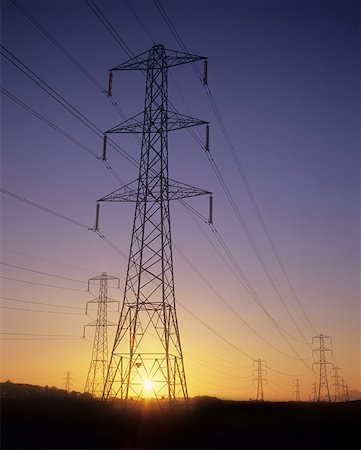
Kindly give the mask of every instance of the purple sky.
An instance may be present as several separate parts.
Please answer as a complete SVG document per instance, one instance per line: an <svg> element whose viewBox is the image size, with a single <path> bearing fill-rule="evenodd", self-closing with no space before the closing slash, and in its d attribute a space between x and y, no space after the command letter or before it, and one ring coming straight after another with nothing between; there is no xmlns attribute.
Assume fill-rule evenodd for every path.
<svg viewBox="0 0 361 450"><path fill-rule="evenodd" d="M333 337L334 361L341 369L351 389L359 389L360 214L359 95L358 9L356 1L310 0L162 1L162 5L191 53L207 56L209 87L215 99L242 167L289 277L316 331ZM120 185L100 162L3 95L2 100L2 188L91 226L94 225L95 201ZM126 262L94 234L4 195L2 199L2 262L84 281L104 270L125 282ZM11 0L1 2L2 44L104 132L121 122L121 117L106 97L27 19ZM170 177L214 192L214 224L269 311L294 337L301 337L276 296L203 151L186 130L169 135ZM303 396L309 395L315 374L300 376L308 371L303 363L280 355L239 321L176 251L175 276L177 299L222 336L255 358L265 359L270 367L289 375L268 371L267 398L293 398L293 373L303 380ZM179 112L210 121L210 151L271 271L294 318L309 342L315 334L306 321L287 283L254 210L206 94L190 65L171 69L168 95ZM108 70L129 58L83 0L18 0L61 45L106 88ZM204 394L230 398L248 398L253 395L251 362L182 309L177 307L191 395ZM180 204L174 203L171 209L173 240L201 273L232 307L271 344L290 355L290 348L224 264ZM80 340L36 341L2 340L2 379L61 386L64 371L72 370L75 388L82 391L90 358L91 343ZM103 142L9 62L2 57L1 86L100 156ZM1 309L3 332L80 335L89 317ZM149 49L153 43L124 0L94 1L135 55ZM2 279L2 297L83 307L90 294L26 284ZM134 204L105 204L101 211L100 230L125 253L128 254ZM144 101L144 78L138 72L116 72L113 79L114 99L127 117L142 111ZM181 50L152 1L131 0L131 6L155 42L175 50ZM83 289L80 283L52 278L2 265L2 276ZM137 177L137 169L111 149L108 162L126 183ZM139 143L132 137L115 136L114 140L138 160L140 152ZM291 338L290 342L305 359L311 357L311 348ZM207 198L189 201L202 214L207 216ZM37 307L3 299L1 305L8 307ZM204 232L218 245L207 224L200 224Z"/></svg>

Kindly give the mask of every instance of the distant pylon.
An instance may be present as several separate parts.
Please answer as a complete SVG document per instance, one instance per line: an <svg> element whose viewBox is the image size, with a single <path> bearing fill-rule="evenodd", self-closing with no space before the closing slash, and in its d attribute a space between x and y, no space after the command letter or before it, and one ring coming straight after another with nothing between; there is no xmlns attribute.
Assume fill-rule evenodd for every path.
<svg viewBox="0 0 361 450"><path fill-rule="evenodd" d="M64 379L65 381L65 390L68 392L70 392L70 388L72 383L71 382L72 378L71 377L71 373L72 372L68 371L64 374L66 375Z"/></svg>
<svg viewBox="0 0 361 450"><path fill-rule="evenodd" d="M331 362L327 361L326 357L326 353L332 350L325 348L325 340L332 343L331 337L321 334L312 338L313 343L315 339L319 339L319 348L313 350L313 352L319 352L319 361L312 364L319 364L319 381L318 392L316 401L320 402L322 401L326 401L330 402L331 400L330 392L328 382L327 369L327 365L332 364Z"/></svg>
<svg viewBox="0 0 361 450"><path fill-rule="evenodd" d="M294 382L295 396L295 400L296 402L300 402L301 401L300 388L300 381L297 377Z"/></svg>
<svg viewBox="0 0 361 450"><path fill-rule="evenodd" d="M343 377L340 377L340 401L346 401L346 386L345 381Z"/></svg>
<svg viewBox="0 0 361 450"><path fill-rule="evenodd" d="M342 392L342 379L340 375L341 375L342 369L338 367L334 366L331 370L333 371L333 374L331 378L334 378L334 384L333 382L334 392L334 402L338 402L342 401L343 397Z"/></svg>
<svg viewBox="0 0 361 450"><path fill-rule="evenodd" d="M316 402L318 397L317 388L317 384L315 381L312 385L312 401L315 402Z"/></svg>
<svg viewBox="0 0 361 450"><path fill-rule="evenodd" d="M91 278L88 282L88 291L89 287L90 281L99 281L99 297L86 303L86 315L88 311L88 304L93 303L97 304L97 320L85 325L83 335L85 338L85 327L90 326L94 326L95 330L93 346L91 360L84 391L96 396L101 397L103 392L108 362L108 340L107 327L116 325L107 320L107 305L110 303L120 303L116 301L108 298L108 280L118 280L118 288L119 286L119 278L108 275L105 271L101 275Z"/></svg>
<svg viewBox="0 0 361 450"><path fill-rule="evenodd" d="M262 367L265 367L265 361L259 359L253 362L254 367L256 364L257 368L253 370L253 373L257 372L257 376L254 380L254 383L256 380L257 384L257 389L256 400L259 401L264 401L264 397L263 386L264 383L263 372L267 373L267 371Z"/></svg>
<svg viewBox="0 0 361 450"><path fill-rule="evenodd" d="M168 175L168 132L208 123L168 109L168 68L206 59L203 57L165 49L163 45L154 45L150 50L114 68L109 72L136 70L142 71L146 76L145 105L144 111L107 131L104 138L103 159L105 159L108 133L142 133L141 153L138 179L98 200L96 228L98 228L99 202L135 202L135 209L123 304L110 360L103 398L120 398L125 409L128 400L138 401L145 397L157 398L159 405L183 405L188 403L188 394L180 336L176 312L170 214L169 201L211 193L171 179ZM112 89L110 75L109 96Z"/></svg>
<svg viewBox="0 0 361 450"><path fill-rule="evenodd" d="M345 385L345 396L344 401L348 401L350 400L349 391L349 387L347 383Z"/></svg>

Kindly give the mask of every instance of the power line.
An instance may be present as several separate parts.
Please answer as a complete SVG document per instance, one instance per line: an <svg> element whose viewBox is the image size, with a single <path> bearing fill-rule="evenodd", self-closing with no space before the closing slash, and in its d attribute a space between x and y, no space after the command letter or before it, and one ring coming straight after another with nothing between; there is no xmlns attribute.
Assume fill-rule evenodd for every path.
<svg viewBox="0 0 361 450"><path fill-rule="evenodd" d="M184 305L178 301L176 302L189 314L219 338L237 351L253 361L255 359L254 358L234 344L229 341L225 337L215 330L205 322L202 319L192 312Z"/></svg>
<svg viewBox="0 0 361 450"><path fill-rule="evenodd" d="M211 352L206 348L196 343L192 340L188 338L183 335L183 339L199 349L204 353L210 354L209 355L213 358L215 358L223 361L229 365L230 365L243 368L249 368L254 366L247 366L237 363L233 362L235 361L230 361L219 355L213 352Z"/></svg>
<svg viewBox="0 0 361 450"><path fill-rule="evenodd" d="M12 2L31 22L51 41L70 61L90 80L102 93L108 93L97 80L65 49L35 18L27 9L16 0L12 0Z"/></svg>
<svg viewBox="0 0 361 450"><path fill-rule="evenodd" d="M259 258L261 263L265 262L263 256L259 251L249 230L243 218L239 212L238 208L232 197L228 188L221 174L212 157L213 156L208 155L211 161L222 186L225 190L229 200L234 207L237 216L241 219L241 223L243 227L246 226L245 232L256 254ZM173 34L175 34L178 42L183 49L188 52L181 38L175 29L166 13L158 1L154 0L154 3L162 16L170 28ZM296 327L296 328L303 338L305 343L309 345L305 337L290 313L278 289L273 280L270 276L269 279L284 307L285 307L286 311ZM270 273L270 268L266 265L262 265L267 274ZM188 110L188 108L184 99L178 87L177 88L183 101ZM202 143L200 143L198 138L192 133L194 138L199 142L203 149ZM151 34L143 27L148 35L152 40ZM249 290L244 284L242 280L242 285ZM243 271L241 276L245 277ZM224 240L222 245L224 249ZM255 293L251 293L252 297ZM278 327L282 328L278 323ZM259 296L257 301L260 301ZM247 279L248 285L250 284ZM232 257L235 262L233 255Z"/></svg>
<svg viewBox="0 0 361 450"><path fill-rule="evenodd" d="M99 157L94 151L90 149L63 130L45 117L23 102L21 100L4 88L0 87L1 92L14 102L42 121L50 127L57 131L65 137L70 140L91 155L97 159L99 159Z"/></svg>
<svg viewBox="0 0 361 450"><path fill-rule="evenodd" d="M131 5L128 0L124 0L130 10L137 20L140 25L152 42L154 44L156 43L151 35L140 18L139 17Z"/></svg>
<svg viewBox="0 0 361 450"><path fill-rule="evenodd" d="M65 99L54 89L40 77L37 75L27 66L4 46L0 44L2 49L1 54L16 67L56 101L58 103L75 117L100 138L103 139L103 132L91 121L83 114ZM108 138L108 144L131 163L136 166L136 160L117 144L112 140Z"/></svg>
<svg viewBox="0 0 361 450"><path fill-rule="evenodd" d="M304 340L303 342L310 346L305 336L292 315L285 302L274 280L269 267L265 260L264 256L258 247L252 234L244 218L240 212L238 207L223 177L210 152L206 152L209 160L222 187L233 210L234 211L238 221L242 227L248 240L260 263L278 298L280 300L288 315L295 327Z"/></svg>
<svg viewBox="0 0 361 450"><path fill-rule="evenodd" d="M225 377L235 379L244 379L251 378L250 376L232 375L229 374L229 371L228 373L214 368L214 364L212 361L212 363L205 361L198 357L190 354L186 352L185 354L187 357L196 361L201 365L209 368L213 371L225 376ZM234 372L234 369L231 371Z"/></svg>
<svg viewBox="0 0 361 450"><path fill-rule="evenodd" d="M158 0L153 0L158 10L176 38L176 39L184 51L188 52L187 48L181 38L172 24L171 21ZM246 224L243 218L240 214L237 206L233 199L227 186L222 176L211 155L208 155L208 158L211 158L211 161L222 186L226 191L227 196L234 208L238 216L240 216L242 224L246 225ZM277 288L271 279L270 280L286 310L290 317L293 321L297 329L300 333L304 340L303 344L308 342L305 337L293 319L289 312L287 307L280 296L281 295ZM187 109L189 110L185 101L177 85L178 91ZM247 230L249 234L246 236L251 238L251 245L254 241L247 227L246 228L245 233ZM197 140L201 147L203 148L202 144L196 136L192 133L193 137ZM258 251L258 247L253 247L257 255ZM150 33L145 29L146 32L151 39ZM242 280L242 285L248 290L244 284ZM242 271L243 279L245 277ZM201 81L202 79L198 71ZM266 268L268 272L270 268ZM219 237L219 234L216 230L216 232ZM260 301L259 296L257 301ZM235 262L233 255L232 258ZM276 324L281 328L279 324ZM224 249L224 245L222 244L222 245ZM187 207L189 206L185 204Z"/></svg>
<svg viewBox="0 0 361 450"><path fill-rule="evenodd" d="M99 21L103 23L103 24L119 45L128 56L128 57L132 57L132 53L128 46L125 42L120 36L111 24L106 18L100 9L94 2L93 0L85 0L88 5L93 12L99 20Z"/></svg>
<svg viewBox="0 0 361 450"><path fill-rule="evenodd" d="M237 346L233 344L229 341L207 324L201 319L187 308L179 302L178 302L185 310L204 325L208 329L218 336L222 340L237 350L251 359L254 359L243 351ZM8 277L0 276L0 278L21 282L31 284L49 287L85 292L85 291L77 289L58 286L46 284L38 283L25 280L12 278ZM61 215L39 205L33 202L28 201L18 196L14 197L18 199L24 201L32 206L39 207L47 212L57 215L65 220L69 220L69 218L65 216ZM103 235L98 232L96 233L103 239L116 251L122 256L127 259L126 255L116 246L107 238ZM84 225L82 226L89 230L93 229ZM77 221L70 219L70 221L79 224Z"/></svg>
<svg viewBox="0 0 361 450"><path fill-rule="evenodd" d="M299 360L303 359L299 357L296 358L284 352L278 348L270 342L265 338L244 319L218 292L210 283L206 278L175 244L173 244L178 253L179 253L192 269L204 282L214 293L218 298L243 324L255 334L264 342L279 353L289 358ZM282 328L275 320L277 327Z"/></svg>
<svg viewBox="0 0 361 450"><path fill-rule="evenodd" d="M0 191L16 199L49 213L65 220L71 222L88 230L89 231L95 231L97 235L107 243L115 251L126 259L127 257L124 252L123 252L104 235L97 230L93 228L79 222L78 221L58 213L43 206L31 201L24 198L2 188L0 188ZM5 277L1 277L14 280L16 279ZM35 284L37 283L32 283Z"/></svg>
<svg viewBox="0 0 361 450"><path fill-rule="evenodd" d="M77 283L87 284L87 282L80 280L75 279L61 276L57 275L28 268L11 264L3 262L0 262L0 264L1 264L8 267L15 268L21 270L28 271L33 273L37 273L43 275L50 276L56 278L62 279L70 281L79 282Z"/></svg>
<svg viewBox="0 0 361 450"><path fill-rule="evenodd" d="M268 311L264 304L256 292L254 288L240 267L235 258L231 252L218 231L214 225L211 225L211 229L215 236L217 240L228 257L230 262L226 260L212 241L200 226L199 224L191 214L189 214L191 218L200 231L211 246L226 265L230 271L236 278L240 282L243 287L250 295L255 302L260 306L263 311L271 321L272 324L278 329L282 330L291 337L296 340L298 340L293 336L278 323L272 316ZM184 205L188 207L188 205Z"/></svg>
<svg viewBox="0 0 361 450"><path fill-rule="evenodd" d="M19 332L21 333L15 332L1 332L0 330L0 335L10 335L23 336L42 337L57 337L76 338L83 339L83 338L77 335L54 334L45 334L33 333L29 333Z"/></svg>
<svg viewBox="0 0 361 450"><path fill-rule="evenodd" d="M123 50L128 54L126 55L135 57L134 56L133 52L127 46L127 50L126 51L123 47ZM106 20L104 14L101 13L104 20L101 20L99 16L96 14L103 24L105 25L104 19L105 20ZM302 359L298 353L294 350L292 346L291 347L295 353L298 357L298 359L302 360ZM114 38L114 33L113 33L108 29L110 28L106 26L106 27L111 33ZM92 7L91 6L87 0L87 2L88 6ZM92 12L95 12L93 8L90 8L94 11ZM118 37L120 38L119 34ZM93 2L92 2L93 4L95 3ZM108 24L110 23L108 22L107 22ZM125 42L123 41L122 41L123 43Z"/></svg>
<svg viewBox="0 0 361 450"><path fill-rule="evenodd" d="M300 374L289 374L275 369L268 366L267 365L267 369L271 370L271 371L282 375L294 377L299 376L305 376L314 371L312 369L307 372Z"/></svg>
<svg viewBox="0 0 361 450"><path fill-rule="evenodd" d="M42 261L63 266L77 269L88 272L92 271L96 272L96 269L90 268L81 267L76 265L68 264L53 260L36 256L21 252L12 249L1 247L0 246L0 250L7 252L9 252L23 256L30 258L36 259Z"/></svg>
<svg viewBox="0 0 361 450"><path fill-rule="evenodd" d="M296 300L307 322L312 330L316 333L316 331L299 298L285 268L269 229L264 219L249 183L244 170L240 162L223 120L220 112L213 95L208 86L205 86L206 92L209 98L212 107L216 115L218 121L234 160L237 168L251 201L265 234L288 284L292 293Z"/></svg>
<svg viewBox="0 0 361 450"><path fill-rule="evenodd" d="M72 223L88 230L92 230L92 228L76 220L62 214L56 212L48 208L31 201L24 198L3 188L0 188L0 192L16 199L39 209L62 219Z"/></svg>
<svg viewBox="0 0 361 450"><path fill-rule="evenodd" d="M101 161L117 180L120 184L124 184L124 181L120 177L108 163L106 160L104 160L92 150L90 149L72 136L42 115L32 108L23 102L18 98L4 88L0 87L1 92L14 102L30 113L37 118L42 121L47 125L55 130L75 144L84 150L89 154L99 161Z"/></svg>
<svg viewBox="0 0 361 450"><path fill-rule="evenodd" d="M4 57L21 71L25 75L29 78L43 90L62 106L66 109L92 131L96 133L100 137L102 137L102 133L100 129L93 123L88 119L79 111L59 94L47 83L43 79L37 75L26 65L4 46L0 44L2 49L1 53Z"/></svg>
<svg viewBox="0 0 361 450"><path fill-rule="evenodd" d="M3 341L52 341L67 340L71 340L82 339L81 337L75 338L4 338L0 337L0 340Z"/></svg>
<svg viewBox="0 0 361 450"><path fill-rule="evenodd" d="M271 237L269 231L261 214L258 205L252 192L244 171L240 163L226 129L218 108L215 102L209 87L203 83L220 126L232 154L236 159L236 165L246 186L246 190L250 197L264 230L278 261L279 262L293 293L296 297L296 299L311 328L314 329L302 306L300 301L291 283ZM252 247L276 293L293 323L305 342L307 341L287 307L275 283L274 278L271 274L270 270L263 256L256 245L252 236L244 220L241 216L237 208L238 213L234 208L237 218L241 220L241 224ZM173 25L171 20L158 0L153 0L153 2L169 28L178 43L184 52L188 52L188 50L179 34ZM199 79L203 81L202 77L196 65L193 62L192 65ZM221 182L224 188L228 189L224 182ZM211 158L209 152L207 152L209 158ZM217 167L217 172L220 173ZM233 201L231 205L235 202Z"/></svg>
<svg viewBox="0 0 361 450"><path fill-rule="evenodd" d="M299 357L297 358L303 361L303 360L297 352L284 336L282 335L295 354ZM122 47L129 57L133 56L134 58L134 53L127 47L126 51L123 47ZM104 20L103 20L96 14L98 17L114 37L114 32L111 32L107 26L105 24ZM237 212L240 214L238 209L234 201L233 202ZM222 178L222 176L219 171L217 166L216 168L220 177ZM228 189L223 179L222 180L224 186ZM106 20L104 14L100 13L102 14L102 18ZM307 343L305 338L301 332L302 337L303 337L305 342ZM88 0L87 1L88 5L91 7ZM95 3L91 0L91 3L93 4ZM280 301L283 301L282 297ZM279 295L281 294L277 291ZM121 42L124 44L124 41ZM258 250L257 248L256 246L256 250ZM243 277L244 275L242 271ZM285 304L284 306L287 308ZM297 328L297 324L295 324L296 326ZM107 23L109 24L108 20ZM119 34L118 37L120 37Z"/></svg>
<svg viewBox="0 0 361 450"><path fill-rule="evenodd" d="M124 114L116 102L112 98L108 96L108 93L106 89L90 74L88 70L83 67L63 46L47 31L33 15L15 0L12 0L14 4L34 25L55 45L72 63L89 79L92 84L96 86L99 91L107 97L114 107L123 118L125 118Z"/></svg>
<svg viewBox="0 0 361 450"><path fill-rule="evenodd" d="M288 357L302 361L306 366L305 358L302 358L283 333L284 332L293 337L272 317L255 291L253 287L239 266L229 249L224 242L222 238L218 233L214 225L211 225L212 230L215 234L222 247L236 269L241 278L239 278L232 268L228 266L228 262L223 259L222 255L220 255L217 249L200 227L198 223L194 220L196 224L206 239L210 242L212 246L225 262L232 272L241 283L244 288L249 292L252 298L261 308L273 324L280 335L290 348L297 358L292 357L283 352L263 338L258 332L254 330L236 312L236 316L259 336L263 340L279 352ZM225 300L220 297L219 297L228 308L231 308ZM200 272L193 266L193 270L197 273ZM189 260L189 263L192 267L192 264ZM235 313L234 309L232 313ZM181 251L176 248L179 252Z"/></svg>
<svg viewBox="0 0 361 450"><path fill-rule="evenodd" d="M11 301L26 303L33 304L48 306L56 307L60 308L73 309L83 310L83 308L79 307L69 306L56 304L48 303L33 301L26 300L20 299L11 298L2 296L0 296L0 299Z"/></svg>
<svg viewBox="0 0 361 450"><path fill-rule="evenodd" d="M70 315L83 315L85 314L77 313L66 312L56 311L38 310L34 309L20 308L4 306L1 305L0 308L1 309L13 310L20 311L32 312L41 313L57 314Z"/></svg>
<svg viewBox="0 0 361 450"><path fill-rule="evenodd" d="M4 276L1 275L0 278L3 279L19 282L28 284L37 285L41 286L54 288L68 290L76 291L81 292L88 292L85 290L67 287L53 285L40 283L26 280L15 278Z"/></svg>

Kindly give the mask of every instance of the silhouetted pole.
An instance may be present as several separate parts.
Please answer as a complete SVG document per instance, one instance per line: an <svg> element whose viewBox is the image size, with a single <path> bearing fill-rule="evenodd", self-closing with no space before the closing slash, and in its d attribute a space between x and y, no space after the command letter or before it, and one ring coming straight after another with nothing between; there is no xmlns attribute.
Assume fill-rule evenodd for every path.
<svg viewBox="0 0 361 450"><path fill-rule="evenodd" d="M256 371L257 375L257 376L255 380L253 380L257 382L257 389L256 400L259 401L264 401L264 395L263 386L264 382L263 373L267 373L265 369L263 368L265 365L265 361L259 359L252 363L258 367L252 371L255 373Z"/></svg>
<svg viewBox="0 0 361 450"><path fill-rule="evenodd" d="M331 370L333 371L333 374L331 378L335 379L333 384L334 390L334 402L340 402L343 396L342 397L342 393L341 376L340 375L342 370L338 367L334 366Z"/></svg>
<svg viewBox="0 0 361 450"><path fill-rule="evenodd" d="M87 392L95 396L101 397L103 392L108 365L108 336L107 332L108 326L112 326L116 325L107 320L107 307L109 303L120 303L116 301L108 298L108 280L117 280L119 285L119 278L108 275L105 271L102 274L89 280L88 285L88 291L90 281L99 281L99 297L96 299L88 301L86 305L86 315L88 311L88 304L93 303L97 304L97 320L88 324L84 327L83 335L85 338L85 327L87 326L94 326L95 330L92 353L90 365L86 381L84 392Z"/></svg>
<svg viewBox="0 0 361 450"><path fill-rule="evenodd" d="M315 402L316 402L318 397L317 388L317 384L315 381L312 385L312 401Z"/></svg>
<svg viewBox="0 0 361 450"><path fill-rule="evenodd" d="M314 337L313 342L317 339L319 340L319 347L312 352L319 352L319 361L312 364L319 364L319 382L317 400L318 402L325 401L331 402L331 400L328 382L327 369L327 365L332 364L332 363L326 360L326 354L332 350L325 348L325 341L331 342L331 338L322 334Z"/></svg>
<svg viewBox="0 0 361 450"><path fill-rule="evenodd" d="M68 371L64 374L66 375L64 379L65 381L65 390L68 392L70 392L71 382L72 378L71 377L71 373L72 372Z"/></svg>
<svg viewBox="0 0 361 450"><path fill-rule="evenodd" d="M297 378L294 382L295 397L295 401L298 402L302 401L301 400L300 391L300 380Z"/></svg>

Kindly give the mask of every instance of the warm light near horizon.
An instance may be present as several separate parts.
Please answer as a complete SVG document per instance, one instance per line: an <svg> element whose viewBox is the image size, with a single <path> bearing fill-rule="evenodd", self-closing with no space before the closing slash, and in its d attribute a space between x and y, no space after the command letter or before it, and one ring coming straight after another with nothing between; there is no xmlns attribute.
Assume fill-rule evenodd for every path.
<svg viewBox="0 0 361 450"><path fill-rule="evenodd" d="M144 383L144 388L147 392L148 391L152 390L153 386L153 382L151 380L147 379L145 379L143 385Z"/></svg>

